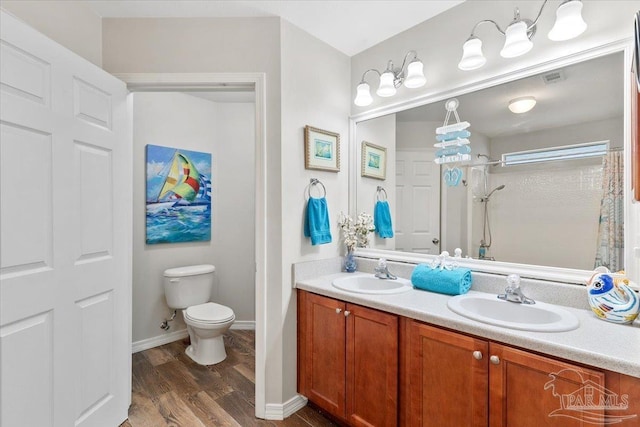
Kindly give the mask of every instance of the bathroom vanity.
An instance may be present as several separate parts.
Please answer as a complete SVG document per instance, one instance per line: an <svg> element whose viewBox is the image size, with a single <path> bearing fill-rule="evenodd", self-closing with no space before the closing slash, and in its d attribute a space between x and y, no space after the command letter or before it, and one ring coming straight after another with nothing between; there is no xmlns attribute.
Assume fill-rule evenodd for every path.
<svg viewBox="0 0 640 427"><path fill-rule="evenodd" d="M565 307L579 318L580 328L565 332L530 332L497 327L462 317L446 307L451 296L415 290L391 295L371 295L344 291L333 286L332 281L348 273L338 273L296 280L298 299L298 390L313 403L347 425L362 426L540 426L606 425L616 419L622 427L640 425L640 325L618 325L598 320L589 310Z"/></svg>

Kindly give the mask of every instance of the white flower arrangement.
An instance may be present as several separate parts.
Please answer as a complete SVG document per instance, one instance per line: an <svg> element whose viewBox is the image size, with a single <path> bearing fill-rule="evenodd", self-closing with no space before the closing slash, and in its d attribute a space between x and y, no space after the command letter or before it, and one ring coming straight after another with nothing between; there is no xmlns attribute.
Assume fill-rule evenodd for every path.
<svg viewBox="0 0 640 427"><path fill-rule="evenodd" d="M357 247L367 247L369 243L369 233L373 232L375 229L372 216L364 212L360 213L355 221L349 216L341 212L339 217L338 224L342 232L344 241L348 251L351 252Z"/></svg>

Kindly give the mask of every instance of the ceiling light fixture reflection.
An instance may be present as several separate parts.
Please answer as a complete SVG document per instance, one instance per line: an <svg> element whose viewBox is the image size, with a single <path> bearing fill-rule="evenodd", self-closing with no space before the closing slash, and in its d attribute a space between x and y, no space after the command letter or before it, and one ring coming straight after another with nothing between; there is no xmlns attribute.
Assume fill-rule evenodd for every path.
<svg viewBox="0 0 640 427"><path fill-rule="evenodd" d="M533 109L537 102L535 97L531 96L526 96L517 98L510 100L508 107L510 111L516 114L520 114L525 113Z"/></svg>

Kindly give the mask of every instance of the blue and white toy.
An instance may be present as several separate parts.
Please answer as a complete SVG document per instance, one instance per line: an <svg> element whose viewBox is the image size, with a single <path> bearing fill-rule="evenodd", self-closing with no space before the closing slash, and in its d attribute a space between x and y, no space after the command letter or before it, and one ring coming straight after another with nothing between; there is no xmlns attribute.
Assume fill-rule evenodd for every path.
<svg viewBox="0 0 640 427"><path fill-rule="evenodd" d="M587 284L589 303L593 312L600 318L611 322L623 324L632 323L638 316L640 308L640 301L637 294L629 285L629 280L619 273L614 274L604 267L598 267Z"/></svg>

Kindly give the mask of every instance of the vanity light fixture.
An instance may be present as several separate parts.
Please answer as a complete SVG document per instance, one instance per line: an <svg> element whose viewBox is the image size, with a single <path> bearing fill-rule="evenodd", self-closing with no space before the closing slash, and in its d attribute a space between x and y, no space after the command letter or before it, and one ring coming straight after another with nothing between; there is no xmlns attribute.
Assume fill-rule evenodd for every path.
<svg viewBox="0 0 640 427"><path fill-rule="evenodd" d="M522 97L516 98L509 101L508 107L510 111L516 114L520 114L525 113L533 109L537 102L535 97L531 96L526 96Z"/></svg>
<svg viewBox="0 0 640 427"><path fill-rule="evenodd" d="M376 94L381 97L389 97L395 95L397 88L403 84L408 88L417 88L421 87L427 82L423 72L423 64L418 58L416 52L412 50L407 53L400 68L394 68L393 62L389 60L385 71L381 73L376 69L370 69L364 72L360 82L357 87L356 97L354 101L355 105L360 106L369 106L373 101L370 91L370 87L365 78L366 74L373 71L379 75L379 85ZM408 63L409 58L412 58Z"/></svg>
<svg viewBox="0 0 640 427"><path fill-rule="evenodd" d="M504 31L494 20L483 20L476 23L473 28L470 36L463 46L463 55L458 65L461 70L473 70L481 67L487 62L482 52L482 42L475 34L476 27L484 23L492 23L501 34L505 35L505 42L500 54L503 58L513 58L524 54L531 50L533 46L532 39L536 32L538 20L548 0L544 1L534 21L520 17L519 9L515 8L513 20ZM562 41L574 38L586 31L587 25L581 15L583 5L581 0L565 0L558 8L556 12L556 21L548 36L552 41Z"/></svg>

